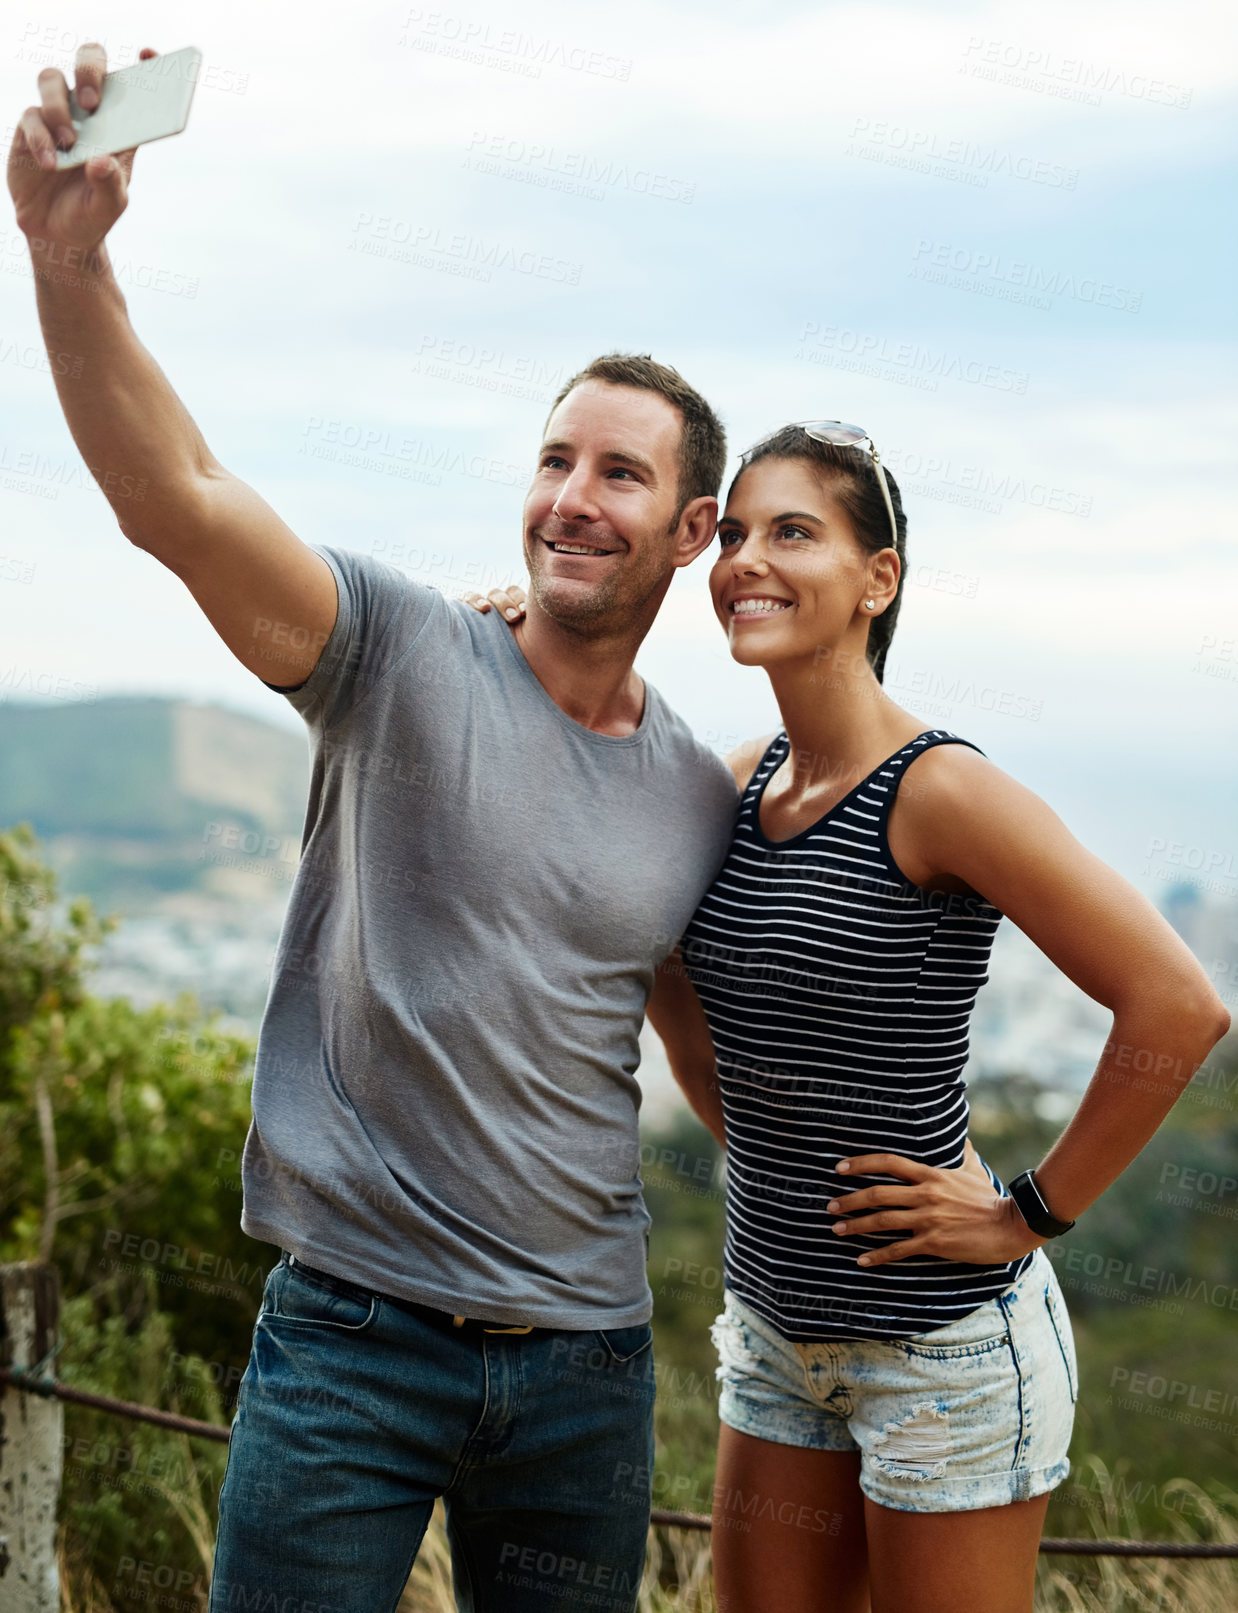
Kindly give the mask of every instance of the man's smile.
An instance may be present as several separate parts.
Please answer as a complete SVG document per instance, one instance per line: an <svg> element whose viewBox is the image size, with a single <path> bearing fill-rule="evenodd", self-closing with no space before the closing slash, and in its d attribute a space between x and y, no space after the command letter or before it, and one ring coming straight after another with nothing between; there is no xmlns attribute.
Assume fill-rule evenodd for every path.
<svg viewBox="0 0 1238 1613"><path fill-rule="evenodd" d="M558 553L590 556L595 555L606 555L615 551L598 547L572 543L556 542L549 540L543 540L552 551Z"/></svg>

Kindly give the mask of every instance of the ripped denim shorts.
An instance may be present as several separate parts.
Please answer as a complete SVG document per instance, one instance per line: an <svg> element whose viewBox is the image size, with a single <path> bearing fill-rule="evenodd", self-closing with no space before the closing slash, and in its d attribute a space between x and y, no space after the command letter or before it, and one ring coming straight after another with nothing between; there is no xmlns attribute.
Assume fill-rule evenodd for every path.
<svg viewBox="0 0 1238 1613"><path fill-rule="evenodd" d="M901 1511L942 1512L978 1509L1025 1500L1050 1490L1066 1478L1078 1380L1073 1336L1057 1277L1041 1248L1024 1273L1008 1290L954 1323L926 1334L897 1341L844 1340L800 1344L788 1340L730 1290L710 1331L719 1355L720 1419L732 1429L770 1442L825 1451L860 1451L860 1489L873 1502Z"/></svg>

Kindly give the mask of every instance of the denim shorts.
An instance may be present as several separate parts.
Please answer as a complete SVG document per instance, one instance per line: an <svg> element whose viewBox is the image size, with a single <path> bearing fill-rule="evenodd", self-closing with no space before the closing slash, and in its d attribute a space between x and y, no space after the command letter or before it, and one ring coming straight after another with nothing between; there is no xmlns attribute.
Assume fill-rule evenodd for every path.
<svg viewBox="0 0 1238 1613"><path fill-rule="evenodd" d="M1003 1293L949 1326L899 1341L844 1340L800 1344L788 1340L729 1289L711 1332L719 1356L720 1418L731 1429L775 1443L825 1451L860 1451L860 1490L875 1503L900 1511L943 1512L978 1509L1026 1500L1052 1489L1066 1478L1078 1380L1076 1357L1069 1319L1054 1269L1040 1248L1022 1276Z"/></svg>

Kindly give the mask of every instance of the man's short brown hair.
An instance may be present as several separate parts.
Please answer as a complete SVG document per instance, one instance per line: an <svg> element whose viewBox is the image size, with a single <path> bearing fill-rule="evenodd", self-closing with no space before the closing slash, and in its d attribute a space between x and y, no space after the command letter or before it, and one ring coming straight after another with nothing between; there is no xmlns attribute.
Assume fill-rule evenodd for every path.
<svg viewBox="0 0 1238 1613"><path fill-rule="evenodd" d="M701 496L718 497L726 461L726 439L721 422L703 397L672 368L654 361L650 355L612 353L599 356L565 383L555 399L550 414L579 385L591 379L653 392L665 397L680 412L682 423L676 521L690 500Z"/></svg>

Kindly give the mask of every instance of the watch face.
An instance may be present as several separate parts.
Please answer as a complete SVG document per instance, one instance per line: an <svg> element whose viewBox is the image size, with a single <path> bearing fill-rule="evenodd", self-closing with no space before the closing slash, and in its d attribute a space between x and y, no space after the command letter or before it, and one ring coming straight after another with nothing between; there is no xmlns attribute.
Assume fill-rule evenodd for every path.
<svg viewBox="0 0 1238 1613"><path fill-rule="evenodd" d="M1022 1173L1011 1182L1010 1191L1029 1229L1042 1237L1051 1237L1060 1235L1073 1227L1074 1221L1064 1222L1054 1217L1047 1207L1030 1170Z"/></svg>

